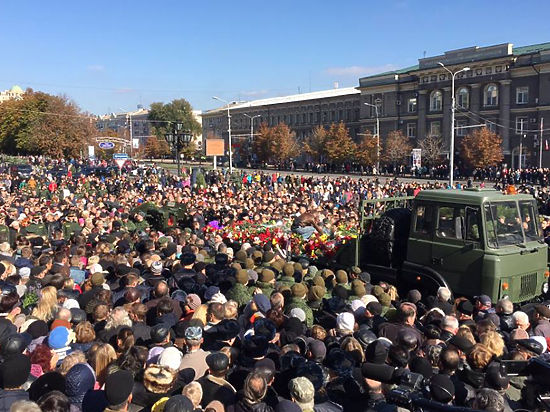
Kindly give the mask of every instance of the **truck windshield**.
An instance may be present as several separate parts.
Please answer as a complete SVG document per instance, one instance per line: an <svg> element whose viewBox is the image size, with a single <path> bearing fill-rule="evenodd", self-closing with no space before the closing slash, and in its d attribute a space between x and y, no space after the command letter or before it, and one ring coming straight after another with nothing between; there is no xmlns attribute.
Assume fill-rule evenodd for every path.
<svg viewBox="0 0 550 412"><path fill-rule="evenodd" d="M486 204L484 207L487 225L486 229L487 235L488 246L492 248L498 248L506 246L521 244L528 241L539 240L540 238L537 222L536 210L532 201L519 201L519 209L515 201Z"/></svg>

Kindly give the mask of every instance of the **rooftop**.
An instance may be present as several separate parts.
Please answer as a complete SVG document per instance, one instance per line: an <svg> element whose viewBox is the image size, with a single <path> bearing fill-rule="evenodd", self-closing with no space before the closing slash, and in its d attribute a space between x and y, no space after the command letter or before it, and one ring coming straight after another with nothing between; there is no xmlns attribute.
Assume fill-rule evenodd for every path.
<svg viewBox="0 0 550 412"><path fill-rule="evenodd" d="M511 55L514 56L520 56L528 54L535 54L544 51L550 50L550 41L545 43L516 47L511 47L512 45L510 43ZM410 72L415 71L420 69L420 63L415 65L392 71L389 71L363 77L362 79L373 79L390 75L394 75L405 74ZM484 49L489 49L494 48L500 46L509 45L506 43L503 45L492 46L484 47L480 48L476 46L469 48L462 49L454 51L445 52L445 56L454 52L460 52L464 50L478 51L482 51ZM421 60L434 59L431 57L423 59L418 59Z"/></svg>
<svg viewBox="0 0 550 412"><path fill-rule="evenodd" d="M353 87L347 88L338 88L326 90L307 93L276 97L262 99L244 102L235 102L230 105L231 109L249 108L270 105L320 99L350 95L355 95L360 94L360 91ZM216 113L222 111L227 110L227 105L222 106L222 107L203 112L203 115Z"/></svg>

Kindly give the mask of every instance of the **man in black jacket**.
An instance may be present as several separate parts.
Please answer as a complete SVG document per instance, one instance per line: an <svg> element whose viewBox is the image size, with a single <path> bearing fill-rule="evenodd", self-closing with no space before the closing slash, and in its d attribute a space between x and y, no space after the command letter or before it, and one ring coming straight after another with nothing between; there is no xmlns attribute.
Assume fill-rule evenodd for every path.
<svg viewBox="0 0 550 412"><path fill-rule="evenodd" d="M30 358L22 354L16 354L5 360L0 367L1 386L0 395L0 412L9 412L12 404L15 402L25 400L29 400L29 396L27 392L21 388L22 386L27 380L30 374L31 366Z"/></svg>
<svg viewBox="0 0 550 412"><path fill-rule="evenodd" d="M208 370L208 374L198 380L203 390L203 395L201 405L204 409L212 400L217 400L226 406L226 407L235 403L236 391L234 387L225 379L229 368L229 359L224 353L216 352L207 356L206 361L209 368Z"/></svg>

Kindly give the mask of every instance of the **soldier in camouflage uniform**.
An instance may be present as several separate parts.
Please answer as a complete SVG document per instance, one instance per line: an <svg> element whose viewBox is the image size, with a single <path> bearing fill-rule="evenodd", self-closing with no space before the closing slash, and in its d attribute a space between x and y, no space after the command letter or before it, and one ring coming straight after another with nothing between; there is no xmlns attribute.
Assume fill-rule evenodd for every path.
<svg viewBox="0 0 550 412"><path fill-rule="evenodd" d="M306 326L309 328L313 326L313 313L312 309L308 306L306 298L308 294L308 288L302 283L295 283L291 288L292 297L291 297L289 302L285 306L285 313L288 315L293 308L299 308L303 310L306 315Z"/></svg>
<svg viewBox="0 0 550 412"><path fill-rule="evenodd" d="M270 297L274 290L275 274L271 269L266 269L262 270L259 274L259 279L256 283L256 286L261 289L263 294Z"/></svg>
<svg viewBox="0 0 550 412"><path fill-rule="evenodd" d="M247 271L244 269L238 269L235 276L236 281L235 285L226 292L227 299L234 300L239 306L240 309L252 300L252 296L246 286L249 280Z"/></svg>
<svg viewBox="0 0 550 412"><path fill-rule="evenodd" d="M292 287L292 286L295 282L294 276L295 268L293 263L289 262L288 262L286 263L285 263L282 270L283 274L284 275L280 276L277 282L277 288L280 288L282 286Z"/></svg>

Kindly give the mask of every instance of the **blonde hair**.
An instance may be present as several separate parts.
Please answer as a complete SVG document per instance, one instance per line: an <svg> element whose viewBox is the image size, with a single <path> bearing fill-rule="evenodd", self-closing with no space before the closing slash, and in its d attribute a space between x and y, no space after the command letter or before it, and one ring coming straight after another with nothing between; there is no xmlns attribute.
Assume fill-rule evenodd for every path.
<svg viewBox="0 0 550 412"><path fill-rule="evenodd" d="M90 364L94 370L96 375L96 379L100 386L103 386L107 373L108 367L111 363L117 359L116 353L113 347L109 344L100 344L94 352L90 360Z"/></svg>
<svg viewBox="0 0 550 412"><path fill-rule="evenodd" d="M47 322L53 319L57 308L57 289L52 286L48 286L41 289L41 296L37 306L32 312L32 316L44 321Z"/></svg>
<svg viewBox="0 0 550 412"><path fill-rule="evenodd" d="M185 396L192 402L194 407L197 408L199 407L203 396L203 392L202 387L200 383L194 381L188 384L183 388L182 393Z"/></svg>
<svg viewBox="0 0 550 412"><path fill-rule="evenodd" d="M342 341L341 345L341 349L346 352L350 354L356 360L358 364L365 362L365 355L362 347L358 340L353 337L349 336Z"/></svg>
<svg viewBox="0 0 550 412"><path fill-rule="evenodd" d="M397 290L397 289L395 286L391 285L386 293L390 296L390 300L393 301L397 301L399 300L399 296Z"/></svg>
<svg viewBox="0 0 550 412"><path fill-rule="evenodd" d="M229 300L224 304L225 314L225 319L237 319L238 315L238 305L235 301L231 300Z"/></svg>
<svg viewBox="0 0 550 412"><path fill-rule="evenodd" d="M87 343L95 341L96 336L94 328L91 323L87 321L83 321L76 325L75 329L76 339L77 343Z"/></svg>
<svg viewBox="0 0 550 412"><path fill-rule="evenodd" d="M75 351L66 356L63 360L61 364L58 369L58 372L64 377L72 367L77 364L82 363L86 363L86 358L85 354L81 351Z"/></svg>
<svg viewBox="0 0 550 412"><path fill-rule="evenodd" d="M208 305L206 304L201 304L195 311L192 316L192 319L197 319L201 321L204 326L207 325L207 315Z"/></svg>
<svg viewBox="0 0 550 412"><path fill-rule="evenodd" d="M503 339L501 335L494 331L488 331L480 336L480 340L482 344L486 346L489 351L493 356L500 357L504 354L504 350L505 344Z"/></svg>
<svg viewBox="0 0 550 412"><path fill-rule="evenodd" d="M474 345L476 344L476 341L474 336L471 330L468 326L460 326L456 334L456 336L462 337L467 339L468 341Z"/></svg>
<svg viewBox="0 0 550 412"><path fill-rule="evenodd" d="M476 369L483 370L488 366L492 359L492 354L486 346L482 344L475 344L471 352L468 356L468 362L470 366Z"/></svg>

